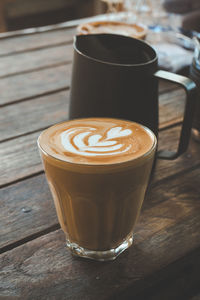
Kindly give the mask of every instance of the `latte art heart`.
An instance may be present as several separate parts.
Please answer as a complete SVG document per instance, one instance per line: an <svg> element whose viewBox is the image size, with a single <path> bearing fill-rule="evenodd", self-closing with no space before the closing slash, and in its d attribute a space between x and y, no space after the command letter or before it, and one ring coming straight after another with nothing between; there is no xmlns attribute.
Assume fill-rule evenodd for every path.
<svg viewBox="0 0 200 300"><path fill-rule="evenodd" d="M100 134L95 134L96 128L88 127L75 127L77 128L72 128L65 131L61 133L61 143L65 150L77 155L86 156L101 156L116 155L130 151L131 145L124 144L122 138L130 135L133 133L131 129L124 129L121 127L114 127L107 130L105 138ZM120 143L118 139L118 138L120 138Z"/></svg>
<svg viewBox="0 0 200 300"><path fill-rule="evenodd" d="M77 119L64 122L51 127L43 132L40 137L41 144L44 151L57 159L66 163L73 163L73 169L75 164L82 165L98 165L102 167L104 165L117 164L119 168L120 163L132 161L140 157L149 151L155 142L155 137L147 129L136 123L128 121L109 118L87 118L83 119Z"/></svg>

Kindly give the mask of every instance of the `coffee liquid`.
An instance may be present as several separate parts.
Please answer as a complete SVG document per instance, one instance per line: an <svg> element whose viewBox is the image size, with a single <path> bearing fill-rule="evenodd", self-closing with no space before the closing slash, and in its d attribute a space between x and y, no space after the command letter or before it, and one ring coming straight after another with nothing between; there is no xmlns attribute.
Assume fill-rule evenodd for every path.
<svg viewBox="0 0 200 300"><path fill-rule="evenodd" d="M143 201L151 170L156 146L156 139L151 131L136 123L116 119L94 118L87 119L78 119L58 124L48 129L41 134L38 141L42 156L45 170L48 182L53 195L59 221L68 241L86 249L98 251L105 251L117 247L133 233L133 228L139 215L140 209Z"/></svg>

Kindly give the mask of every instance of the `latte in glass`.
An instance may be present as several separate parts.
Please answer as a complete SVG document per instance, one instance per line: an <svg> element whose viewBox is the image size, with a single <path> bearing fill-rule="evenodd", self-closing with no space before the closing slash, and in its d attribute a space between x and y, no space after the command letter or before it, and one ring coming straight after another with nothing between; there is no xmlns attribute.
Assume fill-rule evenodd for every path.
<svg viewBox="0 0 200 300"><path fill-rule="evenodd" d="M138 218L148 183L156 149L156 137L148 128L133 122L109 118L88 118L68 121L55 125L42 132L38 140L38 144L42 158L48 183L53 196L60 225L66 236L67 246L74 255L105 261L114 259L132 244L134 226Z"/></svg>

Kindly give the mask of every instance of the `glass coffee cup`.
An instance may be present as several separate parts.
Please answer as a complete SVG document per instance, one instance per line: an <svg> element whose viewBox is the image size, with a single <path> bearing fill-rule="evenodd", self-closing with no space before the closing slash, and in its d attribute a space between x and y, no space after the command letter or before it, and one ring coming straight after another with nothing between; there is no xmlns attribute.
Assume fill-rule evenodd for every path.
<svg viewBox="0 0 200 300"><path fill-rule="evenodd" d="M48 183L53 196L59 222L66 236L67 248L75 255L102 261L113 260L133 243L133 230L138 218L149 180L156 150L157 141L153 132L144 126L130 121L108 118L89 118L72 120L55 125L42 132L38 140L38 145L42 159Z"/></svg>

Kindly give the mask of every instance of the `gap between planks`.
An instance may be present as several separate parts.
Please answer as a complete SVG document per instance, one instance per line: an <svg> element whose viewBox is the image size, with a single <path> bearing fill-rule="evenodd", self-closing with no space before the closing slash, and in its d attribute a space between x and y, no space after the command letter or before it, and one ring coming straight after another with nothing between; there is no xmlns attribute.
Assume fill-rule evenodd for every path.
<svg viewBox="0 0 200 300"><path fill-rule="evenodd" d="M198 163L198 164L191 167L185 170L182 170L169 176L159 180L158 178L156 181L152 181L151 185L150 183L151 188L155 187L156 185L165 183L176 178L180 176L182 176L186 174L199 168L200 168L200 163ZM158 160L162 160L160 159L158 158Z"/></svg>
<svg viewBox="0 0 200 300"><path fill-rule="evenodd" d="M70 87L69 85L65 85L67 86L65 87L60 88L45 92L39 93L35 95L28 97L23 98L8 102L9 103L0 104L0 108L23 102L35 99L39 97L47 96L53 94L63 91L66 91L70 89ZM0 80L6 78L24 74L32 73L48 69L53 69L54 67L58 67L62 66L69 65L72 63L70 62L65 62L67 63L62 63L36 69L27 71L24 71L20 73L11 74L4 76L0 76ZM159 95L164 95L164 94L169 92L174 91L178 88L174 86L174 87L163 90L159 92ZM163 123L165 124L161 125L160 130L164 130L166 128L171 128L172 125L171 122L169 123ZM177 125L181 123L182 119L179 119L176 123Z"/></svg>
<svg viewBox="0 0 200 300"><path fill-rule="evenodd" d="M28 242L45 235L51 232L53 232L59 229L60 229L60 225L57 222L49 227L37 232L19 240L9 244L0 248L0 254L1 254L27 243ZM163 179L151 183L150 186L151 190L156 187L156 186L165 184L169 181L173 180L173 178L180 178L180 177L189 173L192 171L196 170L200 167L200 163L190 168L172 175ZM30 175L20 179L15 182L10 183L5 185L5 187L6 187L10 185L15 184L19 182L24 181L28 179L33 177L38 176L44 173L44 171L40 171L40 172L33 174ZM161 203L167 201L165 200L156 203L151 205L151 208Z"/></svg>
<svg viewBox="0 0 200 300"><path fill-rule="evenodd" d="M0 249L0 254L4 253L18 247L22 245L39 237L43 236L47 234L55 231L59 229L60 229L60 225L57 223L43 230L30 235L22 239L10 244L5 246Z"/></svg>
<svg viewBox="0 0 200 300"><path fill-rule="evenodd" d="M66 60L68 61L63 61L60 63L53 64L46 66L36 68L22 71L20 72L16 72L5 75L0 76L0 80L6 78L15 76L20 75L36 72L43 70L52 68L61 66L66 65L68 65L72 63L72 61L70 61Z"/></svg>
<svg viewBox="0 0 200 300"><path fill-rule="evenodd" d="M56 89L50 91L44 92L40 94L39 93L36 95L28 97L23 98L18 100L12 101L11 102L0 105L0 109L1 108L12 105L23 102L36 99L40 97L44 97L50 95L55 94L60 92L69 90L70 87L68 86L65 87ZM5 140L4 141L10 140L10 138ZM17 135L16 137L18 137Z"/></svg>
<svg viewBox="0 0 200 300"><path fill-rule="evenodd" d="M8 187L14 184L22 181L36 176L44 173L44 171L43 170L39 170L41 171L34 172L28 175L22 177L15 180L12 180L6 183L0 185L0 188L3 188ZM183 174L185 173L184 169L183 171L176 172L176 173L164 178L159 180L159 181L157 179L157 182L161 182L167 180L167 178L172 178L172 177L177 175L178 174ZM47 127L41 128L36 130L32 132L22 134L21 136L29 136L30 134L40 132L45 129L49 127L48 125ZM189 170L193 170L191 169L195 168L199 166L199 164L195 165L192 165L194 166L188 168L186 171ZM170 129L178 127L178 125L174 124L174 126L171 126ZM19 138L19 136L17 137L10 138L10 140L14 140L18 138ZM165 129L162 129L162 133L164 130ZM166 132L167 130L169 128L166 128ZM159 158L158 161L160 160ZM0 143L1 145L1 141ZM152 183L153 185L153 182Z"/></svg>
<svg viewBox="0 0 200 300"><path fill-rule="evenodd" d="M41 128L18 135L6 139L0 140L0 144L2 144L2 143L17 139L18 138L25 136L42 131L56 124L52 124ZM161 126L159 129L159 131L164 131L170 129L171 129L178 126L182 124L182 123L181 119L178 119L174 121L172 119L172 121L162 125ZM46 94L41 95L43 96L50 95L56 93L57 93L57 91L53 91ZM61 91L65 91L69 89L70 88L63 88L65 89L60 89L59 92ZM20 102L24 102L22 101L17 101L17 103ZM30 99L33 99L38 97L34 97ZM13 104L15 104L14 101ZM7 106L9 105L4 105Z"/></svg>
<svg viewBox="0 0 200 300"><path fill-rule="evenodd" d="M71 41L61 42L60 42L53 44L51 44L43 46L39 46L34 48L30 48L26 50L18 50L11 52L9 52L5 54L0 54L0 58L5 57L6 57L19 54L27 53L31 52L38 51L45 49L57 47L71 44L73 43L73 40L69 40Z"/></svg>
<svg viewBox="0 0 200 300"><path fill-rule="evenodd" d="M0 140L0 144L2 144L2 143L17 139L21 137L28 136L28 135L42 131L56 124L51 124L45 127L39 128L36 130L31 131L24 133L21 134L16 136L12 137L2 140Z"/></svg>
<svg viewBox="0 0 200 300"><path fill-rule="evenodd" d="M8 187L12 185L16 184L25 180L27 180L31 178L35 177L39 175L44 174L44 170L43 170L36 172L26 176L20 178L16 180L11 181L8 183L7 183L0 185L0 189Z"/></svg>

